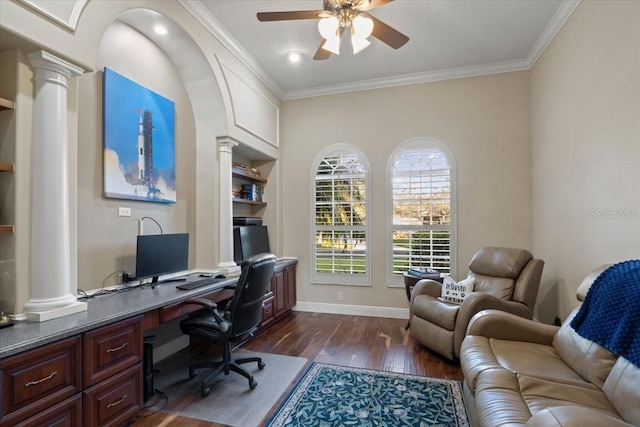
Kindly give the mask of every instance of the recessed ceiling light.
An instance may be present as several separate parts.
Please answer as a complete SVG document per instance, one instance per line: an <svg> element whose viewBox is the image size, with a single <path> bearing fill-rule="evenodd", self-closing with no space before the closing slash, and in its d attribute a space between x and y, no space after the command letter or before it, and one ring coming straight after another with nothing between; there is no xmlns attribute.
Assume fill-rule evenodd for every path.
<svg viewBox="0 0 640 427"><path fill-rule="evenodd" d="M287 58L288 56L288 60L292 63L297 63L301 61L302 57L300 53L296 52L289 52Z"/></svg>
<svg viewBox="0 0 640 427"><path fill-rule="evenodd" d="M168 31L164 26L160 25L156 25L154 28L155 33L159 34L160 35L165 35L169 32Z"/></svg>

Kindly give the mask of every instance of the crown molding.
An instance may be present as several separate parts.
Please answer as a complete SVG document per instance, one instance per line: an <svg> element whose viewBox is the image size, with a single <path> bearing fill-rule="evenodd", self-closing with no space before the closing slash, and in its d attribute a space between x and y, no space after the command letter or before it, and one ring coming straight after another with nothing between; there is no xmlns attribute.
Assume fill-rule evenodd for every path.
<svg viewBox="0 0 640 427"><path fill-rule="evenodd" d="M181 5L190 13L231 53L240 61L261 81L267 86L281 99L283 99L284 94L282 89L268 73L224 27L220 23L199 1L178 0Z"/></svg>
<svg viewBox="0 0 640 427"><path fill-rule="evenodd" d="M557 34L579 4L581 0L564 0L528 54L525 59L476 66L462 67L385 78L375 79L296 90L284 91L265 70L227 31L199 2L180 0L178 1L199 21L235 56L247 67L282 100L289 100L390 87L423 83L509 72L529 70L533 67L546 48Z"/></svg>
<svg viewBox="0 0 640 427"><path fill-rule="evenodd" d="M359 81L341 84L324 86L306 89L287 91L284 94L283 100L288 100L319 96L374 89L439 81L516 71L527 70L528 66L526 60L518 60L477 66L461 67L392 77Z"/></svg>
<svg viewBox="0 0 640 427"><path fill-rule="evenodd" d="M532 69L535 64L547 47L555 37L579 4L581 0L564 0L528 54L527 59L528 69Z"/></svg>

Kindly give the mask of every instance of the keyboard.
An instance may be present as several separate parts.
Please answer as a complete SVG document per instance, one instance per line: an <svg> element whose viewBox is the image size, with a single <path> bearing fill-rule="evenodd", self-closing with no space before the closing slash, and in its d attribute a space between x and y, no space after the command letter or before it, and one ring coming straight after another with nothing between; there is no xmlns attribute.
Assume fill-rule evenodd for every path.
<svg viewBox="0 0 640 427"><path fill-rule="evenodd" d="M190 290L209 285L220 281L225 279L211 277L206 277L193 280L177 285L176 288L182 290Z"/></svg>

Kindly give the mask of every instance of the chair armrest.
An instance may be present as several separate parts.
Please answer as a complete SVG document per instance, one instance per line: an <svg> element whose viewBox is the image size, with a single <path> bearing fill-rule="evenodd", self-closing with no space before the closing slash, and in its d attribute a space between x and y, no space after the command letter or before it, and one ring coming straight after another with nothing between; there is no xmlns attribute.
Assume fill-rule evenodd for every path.
<svg viewBox="0 0 640 427"><path fill-rule="evenodd" d="M192 298L194 299L190 299L183 301L183 305L192 304L200 305L212 311L218 310L217 309L217 304L213 301L203 298Z"/></svg>
<svg viewBox="0 0 640 427"><path fill-rule="evenodd" d="M217 309L217 304L210 300L202 298L196 298L192 299L184 300L183 304L194 304L203 306L206 309L211 312L215 320L218 325L219 330L224 333L228 330L228 324L222 317L219 313Z"/></svg>
<svg viewBox="0 0 640 427"><path fill-rule="evenodd" d="M416 296L423 295L427 295L431 296L435 298L441 296L442 288L442 284L436 281L429 279L422 279L416 283L413 289L411 297L411 303Z"/></svg>
<svg viewBox="0 0 640 427"><path fill-rule="evenodd" d="M467 328L472 317L481 311L491 309L510 313L523 318L530 319L532 316L531 310L524 304L517 301L509 301L500 299L490 294L473 292L466 297L461 305L460 310L456 319L456 325L454 335L454 354L459 357L460 346L464 338L467 334Z"/></svg>
<svg viewBox="0 0 640 427"><path fill-rule="evenodd" d="M600 411L585 407L571 406L560 406L547 408L535 414L535 416L531 417L525 425L527 427L598 427L602 426L613 427L632 427L632 425L618 419L612 417Z"/></svg>
<svg viewBox="0 0 640 427"><path fill-rule="evenodd" d="M410 300L409 309L409 322L413 317L413 307L414 301L418 296L425 295L435 298L439 297L441 294L441 290L442 284L436 281L429 279L422 279L416 283L412 291Z"/></svg>
<svg viewBox="0 0 640 427"><path fill-rule="evenodd" d="M498 339L514 341L519 341L535 343L546 345L552 345L553 340L560 327L544 324L508 313L496 310L483 310L475 315L469 323L466 334Z"/></svg>

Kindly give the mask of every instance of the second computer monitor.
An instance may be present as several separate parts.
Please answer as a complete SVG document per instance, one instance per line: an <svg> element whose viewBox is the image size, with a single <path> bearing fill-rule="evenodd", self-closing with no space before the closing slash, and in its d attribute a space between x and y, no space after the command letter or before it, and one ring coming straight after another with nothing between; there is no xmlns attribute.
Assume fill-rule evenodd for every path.
<svg viewBox="0 0 640 427"><path fill-rule="evenodd" d="M261 226L255 225L253 226L238 226L234 227L234 261L238 262L260 253L270 252L270 248L268 235L267 226Z"/></svg>

